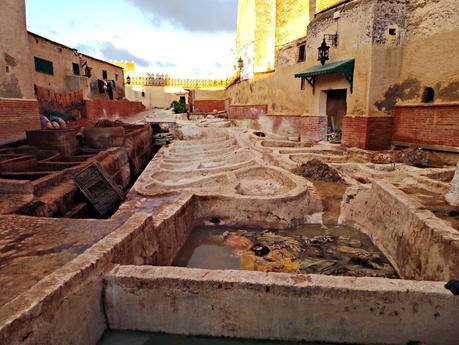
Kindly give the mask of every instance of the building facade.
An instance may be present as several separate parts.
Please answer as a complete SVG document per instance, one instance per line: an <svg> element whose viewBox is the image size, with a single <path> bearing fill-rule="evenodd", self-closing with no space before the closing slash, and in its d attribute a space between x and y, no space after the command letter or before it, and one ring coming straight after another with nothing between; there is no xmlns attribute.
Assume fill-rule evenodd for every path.
<svg viewBox="0 0 459 345"><path fill-rule="evenodd" d="M419 0L351 0L271 1L260 3L248 0L239 0L238 52L243 62L241 82L228 87L227 96L231 102L230 115L255 127L285 134L299 134L304 141L317 141L325 139L328 132L340 132L343 145L372 149L387 149L392 142L409 145L459 146L459 109L459 64L452 62L459 52L457 41L459 30L459 2L452 0L429 1ZM329 58L323 66L318 60L318 49L324 42L328 49ZM270 17L269 23L256 21L261 12L275 13L275 18ZM265 42L270 42L270 49L264 49ZM257 5L270 8L257 9ZM271 52L274 41L274 58ZM266 36L265 41L256 36Z"/></svg>
<svg viewBox="0 0 459 345"><path fill-rule="evenodd" d="M125 99L124 76L123 68L102 60L81 54L74 49L27 31L25 1L11 0L3 0L0 15L0 143L5 143L23 138L26 130L36 129L40 128L40 113L48 110L69 113L78 119L86 119L95 120L102 117L125 116L145 109L140 102L129 102Z"/></svg>

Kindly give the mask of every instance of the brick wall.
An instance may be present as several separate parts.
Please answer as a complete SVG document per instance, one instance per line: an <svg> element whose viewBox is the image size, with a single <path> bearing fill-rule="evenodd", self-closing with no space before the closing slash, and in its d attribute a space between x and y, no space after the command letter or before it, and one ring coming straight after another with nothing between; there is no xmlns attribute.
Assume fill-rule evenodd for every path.
<svg viewBox="0 0 459 345"><path fill-rule="evenodd" d="M214 111L215 110L220 111L224 111L225 109L225 100L195 100L194 103L194 112L199 113L197 112L209 113Z"/></svg>
<svg viewBox="0 0 459 345"><path fill-rule="evenodd" d="M370 150L384 150L390 148L392 140L393 122L393 117L376 117L354 116L344 116L342 130L343 132L342 145L346 147L355 147Z"/></svg>
<svg viewBox="0 0 459 345"><path fill-rule="evenodd" d="M402 106L397 106L394 110L394 129L393 140L395 141L418 144L438 145L455 147L459 147L459 104L454 104L434 105Z"/></svg>
<svg viewBox="0 0 459 345"><path fill-rule="evenodd" d="M145 106L140 102L123 101L107 100L92 100L90 101L84 101L84 115L87 120L97 120L103 118L125 118L138 113L145 110Z"/></svg>
<svg viewBox="0 0 459 345"><path fill-rule="evenodd" d="M25 138L25 131L27 130L40 128L38 102L34 100L0 99L0 143L3 143L17 139Z"/></svg>
<svg viewBox="0 0 459 345"><path fill-rule="evenodd" d="M248 119L255 120L266 114L268 110L268 105L233 105L229 107L229 111L228 115L229 119L234 120L241 120Z"/></svg>

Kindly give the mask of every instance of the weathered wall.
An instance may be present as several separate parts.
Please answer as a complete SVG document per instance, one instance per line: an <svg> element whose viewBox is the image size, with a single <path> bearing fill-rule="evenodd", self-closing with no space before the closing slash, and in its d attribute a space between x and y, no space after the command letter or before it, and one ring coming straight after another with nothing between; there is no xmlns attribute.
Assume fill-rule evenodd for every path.
<svg viewBox="0 0 459 345"><path fill-rule="evenodd" d="M276 25L276 0L255 0L255 12L256 20L255 35L254 58L254 73L260 73L273 70L275 63L275 47Z"/></svg>
<svg viewBox="0 0 459 345"><path fill-rule="evenodd" d="M28 45L28 40L26 30L25 5L25 1L13 0L3 0L1 3L0 20L0 98L16 98L33 99L32 67L30 64L30 55Z"/></svg>
<svg viewBox="0 0 459 345"><path fill-rule="evenodd" d="M390 145L390 136L387 132L391 125L387 119L396 104L419 104L425 87L433 87L436 96L435 103L459 101L459 66L450 60L456 55L459 23L459 2L452 0L436 1L414 0L395 0L347 1L334 0L330 1L313 1L309 3L309 15L306 10L305 2L295 1L277 2L276 39L284 44L276 49L276 69L273 73L258 75L251 79L231 86L227 92L231 104L240 105L268 104L268 115L303 115L322 116L326 114L326 91L332 89L347 89L347 112L353 119L345 119L345 144L358 143L363 148L371 147L386 148ZM304 92L299 89L299 80L294 79L294 74L317 64L317 50L326 34L338 33L338 46L334 47L330 42L330 63L355 58L354 86L352 94L348 81L340 74L317 77L315 91L306 83ZM318 13L311 19L305 37L298 36L300 23L311 15L316 9ZM298 44L306 42L306 62L298 63ZM369 121L362 117L384 117ZM442 128L438 126L436 132L441 132ZM367 130L376 133L362 133ZM328 8L343 3L336 8Z"/></svg>
<svg viewBox="0 0 459 345"><path fill-rule="evenodd" d="M133 330L189 335L218 336L251 339L261 339L360 344L388 344L401 345L419 343L434 345L455 345L459 336L455 315L459 306L459 300L443 287L444 283L403 281L374 278L336 277L256 272L207 270L166 267L136 266L119 266L106 276L105 304L110 329Z"/></svg>
<svg viewBox="0 0 459 345"><path fill-rule="evenodd" d="M456 278L459 274L459 233L446 222L437 218L420 203L411 199L403 192L388 183L374 181L371 186L356 190L348 190L346 198L347 202L343 206L341 214L341 221L357 228L369 236L372 240L385 254L404 279L442 281Z"/></svg>
<svg viewBox="0 0 459 345"><path fill-rule="evenodd" d="M306 36L307 26L310 20L310 1L308 0L303 1L293 0L277 0L276 19L276 49L299 38Z"/></svg>
<svg viewBox="0 0 459 345"><path fill-rule="evenodd" d="M25 131L27 130L40 128L39 112L38 107L38 103L34 100L6 99L0 99L0 143L5 143L5 142L23 138L25 137Z"/></svg>
<svg viewBox="0 0 459 345"><path fill-rule="evenodd" d="M28 42L31 52L30 61L33 71L33 81L36 85L47 88L59 93L77 91L83 89L85 99L108 99L108 93L100 94L97 82L98 79L103 79L102 70L107 70L107 80L115 80L116 84L116 90L114 94L115 99L123 98L125 93L124 90L124 76L122 68L100 60L83 55L83 60L88 61L88 66L93 69L91 78L84 77L84 70L80 66L80 72L81 76L75 76L72 67L72 63L80 63L79 57L75 55L73 49L31 33L29 33ZM34 64L34 57L38 57L53 62L54 71L54 75L50 75L35 71Z"/></svg>
<svg viewBox="0 0 459 345"><path fill-rule="evenodd" d="M140 102L124 101L118 100L120 101L104 100L99 99L97 100L90 100L84 101L84 106L83 115L85 119L90 120L97 120L105 118L122 118L139 113L145 109L144 105Z"/></svg>
<svg viewBox="0 0 459 345"><path fill-rule="evenodd" d="M398 81L380 88L375 87L370 102L378 111L391 110L394 104L420 103L425 86L435 89L435 103L454 102L459 101L459 65L454 62L458 52L457 38L459 34L459 2L452 0L431 1L421 0L408 0L405 5L406 17L402 28L402 51L388 48L386 57L388 68L385 69L398 77ZM398 60L400 65L396 70L391 69L389 59Z"/></svg>

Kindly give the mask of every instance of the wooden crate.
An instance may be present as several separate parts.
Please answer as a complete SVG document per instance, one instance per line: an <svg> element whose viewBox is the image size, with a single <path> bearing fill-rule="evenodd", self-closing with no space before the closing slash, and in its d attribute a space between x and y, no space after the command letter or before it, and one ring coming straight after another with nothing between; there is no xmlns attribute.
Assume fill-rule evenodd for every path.
<svg viewBox="0 0 459 345"><path fill-rule="evenodd" d="M80 173L75 178L76 184L98 213L103 216L116 208L124 199L124 194L118 186L114 184L110 177L105 172L99 163L95 162Z"/></svg>

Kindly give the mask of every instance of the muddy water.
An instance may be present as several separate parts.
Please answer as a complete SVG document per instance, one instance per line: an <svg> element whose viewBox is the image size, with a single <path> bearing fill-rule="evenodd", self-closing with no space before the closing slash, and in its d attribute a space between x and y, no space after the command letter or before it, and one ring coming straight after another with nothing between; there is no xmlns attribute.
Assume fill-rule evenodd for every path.
<svg viewBox="0 0 459 345"><path fill-rule="evenodd" d="M325 227L320 225L303 225L291 230L268 230L232 228L220 226L213 227L199 226L194 229L189 239L176 258L172 265L182 267L212 269L227 269L270 272L299 273L306 273L349 276L363 276L396 278L397 274L383 254L371 241L366 235L352 228L333 225Z"/></svg>
<svg viewBox="0 0 459 345"><path fill-rule="evenodd" d="M136 332L114 331L108 331L98 345L277 345L281 345L285 344L294 345L299 344L308 345L320 345L318 343L290 342L259 341L255 340L241 340L217 338L201 337L193 337L173 336L161 334L155 334ZM324 343L320 343L321 345L328 345Z"/></svg>

